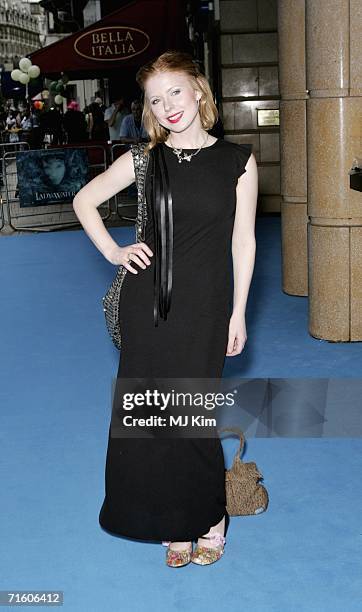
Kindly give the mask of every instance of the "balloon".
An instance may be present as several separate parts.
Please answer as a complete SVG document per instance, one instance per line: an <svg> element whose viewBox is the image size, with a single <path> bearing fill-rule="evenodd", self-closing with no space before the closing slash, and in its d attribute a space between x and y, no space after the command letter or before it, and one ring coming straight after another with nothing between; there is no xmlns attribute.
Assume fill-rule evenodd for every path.
<svg viewBox="0 0 362 612"><path fill-rule="evenodd" d="M35 65L31 65L28 71L28 76L29 74L30 78L37 78L40 74L40 70L39 66Z"/></svg>
<svg viewBox="0 0 362 612"><path fill-rule="evenodd" d="M69 77L65 74L63 74L61 78L61 81L65 84L67 84L69 81Z"/></svg>
<svg viewBox="0 0 362 612"><path fill-rule="evenodd" d="M49 87L50 91L54 93L56 91L57 83L58 82L55 81L51 82Z"/></svg>
<svg viewBox="0 0 362 612"><path fill-rule="evenodd" d="M59 94L55 96L54 100L57 105L61 105L63 102L63 97Z"/></svg>
<svg viewBox="0 0 362 612"><path fill-rule="evenodd" d="M30 79L29 75L26 73L21 73L19 79L20 83L25 84L29 83Z"/></svg>
<svg viewBox="0 0 362 612"><path fill-rule="evenodd" d="M19 67L22 71L27 72L32 64L31 60L27 58L21 58L19 62Z"/></svg>
<svg viewBox="0 0 362 612"><path fill-rule="evenodd" d="M49 90L46 89L41 92L41 95L43 99L48 99L49 97L49 92L50 94Z"/></svg>
<svg viewBox="0 0 362 612"><path fill-rule="evenodd" d="M63 93L64 91L64 87L63 83L58 81L57 86L56 84L56 88L55 88L57 93Z"/></svg>
<svg viewBox="0 0 362 612"><path fill-rule="evenodd" d="M19 81L19 78L22 73L19 69L14 69L11 73L11 78L15 81Z"/></svg>
<svg viewBox="0 0 362 612"><path fill-rule="evenodd" d="M38 100L33 103L33 104L36 109L41 110L43 109L44 103L42 101Z"/></svg>

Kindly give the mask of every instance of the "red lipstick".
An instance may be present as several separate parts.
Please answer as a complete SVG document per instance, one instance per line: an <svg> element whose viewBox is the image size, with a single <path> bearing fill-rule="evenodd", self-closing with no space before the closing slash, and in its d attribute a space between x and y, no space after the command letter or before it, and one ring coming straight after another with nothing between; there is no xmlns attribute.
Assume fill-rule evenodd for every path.
<svg viewBox="0 0 362 612"><path fill-rule="evenodd" d="M181 118L183 114L183 111L179 113L177 113L167 118L167 120L171 123L177 123Z"/></svg>

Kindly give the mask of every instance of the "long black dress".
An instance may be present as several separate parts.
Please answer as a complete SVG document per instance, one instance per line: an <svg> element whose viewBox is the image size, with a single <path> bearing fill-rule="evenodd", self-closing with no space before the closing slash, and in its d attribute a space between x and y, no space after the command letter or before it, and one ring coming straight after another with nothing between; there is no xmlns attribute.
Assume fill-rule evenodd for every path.
<svg viewBox="0 0 362 612"><path fill-rule="evenodd" d="M188 162L181 163L168 145L162 144L169 174L173 201L174 242L173 247L173 281L171 307L166 322L162 318L155 328L153 316L154 280L154 261L144 270L136 266L138 274L127 273L123 282L119 311L122 333L122 347L117 377L191 377L218 378L222 376L228 339L228 329L232 303L231 241L236 205L236 188L238 177L242 175L251 152L251 145L240 145L219 139L210 146L204 148ZM109 532L141 540L190 541L206 533L226 515L225 468L220 438L147 439L143 438L123 439L111 437L109 432L105 474L105 497L99 516L100 525ZM148 170L146 181L148 212L145 241L154 253L154 240Z"/></svg>

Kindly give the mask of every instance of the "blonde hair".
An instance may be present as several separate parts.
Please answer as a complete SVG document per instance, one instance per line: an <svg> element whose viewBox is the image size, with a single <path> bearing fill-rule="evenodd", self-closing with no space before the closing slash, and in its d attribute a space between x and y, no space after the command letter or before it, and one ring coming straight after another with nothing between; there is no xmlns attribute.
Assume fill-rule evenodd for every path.
<svg viewBox="0 0 362 612"><path fill-rule="evenodd" d="M199 103L199 113L202 126L205 130L211 129L218 119L218 111L213 99L213 96L207 79L200 71L197 65L190 54L175 50L169 50L157 58L146 64L139 69L136 75L136 80L143 93L143 106L142 121L144 126L150 137L150 141L145 148L146 154L159 143L165 142L170 131L160 125L153 113L151 106L146 96L144 95L146 82L149 77L161 72L173 72L184 73L191 81L193 86L200 91L201 95Z"/></svg>

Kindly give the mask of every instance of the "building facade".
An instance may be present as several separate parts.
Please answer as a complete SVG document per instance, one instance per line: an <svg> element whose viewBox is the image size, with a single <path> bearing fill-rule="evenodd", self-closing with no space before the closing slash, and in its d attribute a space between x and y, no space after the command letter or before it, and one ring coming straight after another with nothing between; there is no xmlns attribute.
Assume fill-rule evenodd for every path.
<svg viewBox="0 0 362 612"><path fill-rule="evenodd" d="M0 0L0 63L4 71L10 71L17 65L20 58L38 49L41 45L40 37L44 26L44 10L36 3L19 1L15 0Z"/></svg>

